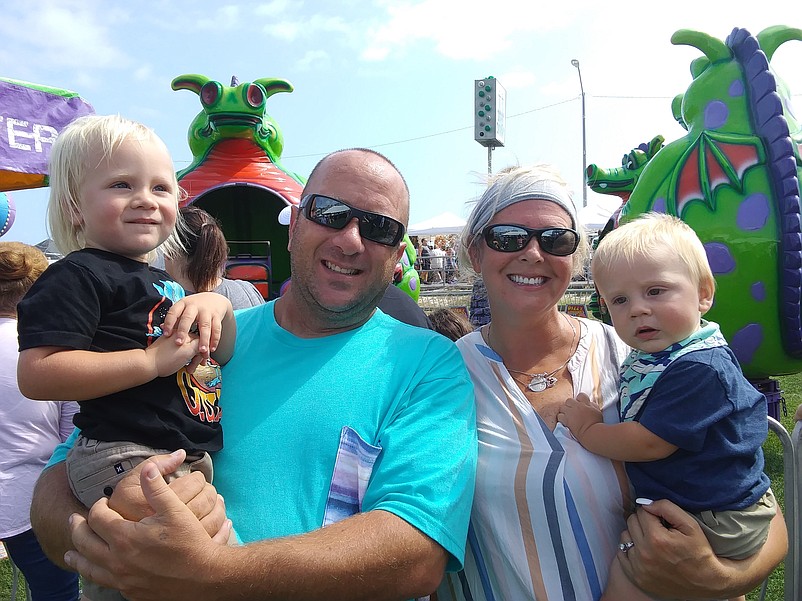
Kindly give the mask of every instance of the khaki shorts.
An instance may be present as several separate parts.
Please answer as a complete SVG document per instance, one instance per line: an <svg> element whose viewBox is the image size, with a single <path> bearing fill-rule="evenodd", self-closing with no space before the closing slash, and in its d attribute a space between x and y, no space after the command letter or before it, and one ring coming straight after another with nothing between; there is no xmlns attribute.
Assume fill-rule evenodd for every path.
<svg viewBox="0 0 802 601"><path fill-rule="evenodd" d="M697 521L706 535L716 555L736 560L743 559L752 555L758 551L766 541L771 521L776 513L777 505L776 500L770 487L765 494L753 505L742 510L724 511L706 511L696 514L691 514Z"/></svg>
<svg viewBox="0 0 802 601"><path fill-rule="evenodd" d="M76 497L87 507L91 507L96 501L103 497L110 497L117 483L135 467L153 455L158 454L170 454L169 450L154 448L130 442L105 442L79 436L74 446L67 455L66 468L71 488ZM212 459L207 452L201 455L187 456L187 460L172 474L164 478L169 482L180 476L196 471L202 472L208 482L212 483L213 473Z"/></svg>

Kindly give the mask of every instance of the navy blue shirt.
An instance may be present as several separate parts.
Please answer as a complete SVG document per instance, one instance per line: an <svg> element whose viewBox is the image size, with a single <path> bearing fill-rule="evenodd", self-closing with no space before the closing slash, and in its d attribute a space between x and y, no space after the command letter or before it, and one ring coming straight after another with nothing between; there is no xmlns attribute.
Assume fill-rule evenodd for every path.
<svg viewBox="0 0 802 601"><path fill-rule="evenodd" d="M728 346L690 352L676 359L657 379L636 421L662 439L678 447L677 451L665 459L647 462L627 462L626 467L637 496L653 499L667 498L689 512L743 509L755 503L768 489L770 482L763 472L764 462L762 447L768 433L767 404L765 396L754 388L744 376L734 355Z"/></svg>

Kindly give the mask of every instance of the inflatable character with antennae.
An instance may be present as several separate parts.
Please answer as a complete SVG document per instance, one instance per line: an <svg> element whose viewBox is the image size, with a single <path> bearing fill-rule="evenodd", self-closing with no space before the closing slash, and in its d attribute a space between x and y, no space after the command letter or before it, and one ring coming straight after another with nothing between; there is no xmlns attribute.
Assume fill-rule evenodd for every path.
<svg viewBox="0 0 802 601"><path fill-rule="evenodd" d="M647 163L619 218L622 224L648 211L667 212L684 220L697 232L705 247L718 285L714 305L706 317L719 324L749 379L802 372L802 232L800 226L800 188L802 131L785 86L769 65L776 50L788 40L802 40L802 30L776 25L754 36L744 29L734 29L724 42L701 32L681 30L672 35L672 43L693 46L704 54L691 63L692 84L672 105L676 118L687 128L687 135L668 144Z"/></svg>

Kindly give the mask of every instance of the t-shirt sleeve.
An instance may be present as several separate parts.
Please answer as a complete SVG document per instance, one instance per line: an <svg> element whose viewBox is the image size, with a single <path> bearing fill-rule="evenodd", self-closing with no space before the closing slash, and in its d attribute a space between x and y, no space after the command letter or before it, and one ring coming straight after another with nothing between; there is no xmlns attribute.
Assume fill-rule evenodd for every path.
<svg viewBox="0 0 802 601"><path fill-rule="evenodd" d="M477 434L473 387L465 365L455 345L447 339L437 336L428 341L406 394L405 402L400 404L390 424L384 429L380 442L383 450L378 459L364 498L362 510L381 509L397 515L440 544L449 554L447 570L454 571L462 568L474 488L477 457Z"/></svg>
<svg viewBox="0 0 802 601"><path fill-rule="evenodd" d="M50 468L51 467L66 460L67 455L75 443L80 433L80 429L75 428L70 436L63 442L57 445L44 469Z"/></svg>
<svg viewBox="0 0 802 601"><path fill-rule="evenodd" d="M89 349L97 329L101 312L101 301L99 297L97 280L86 269L63 259L47 268L18 305L18 329L20 350L44 346L57 346L84 350Z"/></svg>
<svg viewBox="0 0 802 601"><path fill-rule="evenodd" d="M700 451L703 447L706 434L708 428L733 412L733 406L728 400L725 388L714 367L680 357L660 376L649 394L643 412L638 421L650 431L669 443L689 451Z"/></svg>

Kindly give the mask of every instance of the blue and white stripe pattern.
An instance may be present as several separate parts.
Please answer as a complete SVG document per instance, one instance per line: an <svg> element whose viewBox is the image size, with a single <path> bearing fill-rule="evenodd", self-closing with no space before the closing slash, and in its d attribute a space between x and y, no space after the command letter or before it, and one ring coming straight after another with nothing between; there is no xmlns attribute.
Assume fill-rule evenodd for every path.
<svg viewBox="0 0 802 601"><path fill-rule="evenodd" d="M475 494L464 572L448 574L438 590L438 601L490 601L534 599L541 601L579 601L598 600L603 592L630 501L630 489L623 465L597 456L585 450L560 423L552 433L530 405L495 352L488 348L478 330L457 343L474 380L479 434L479 461ZM577 351L568 364L575 393L584 392L603 406L604 421L617 423L617 370L629 350L616 336L612 329L598 322L580 319L581 335Z"/></svg>

